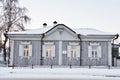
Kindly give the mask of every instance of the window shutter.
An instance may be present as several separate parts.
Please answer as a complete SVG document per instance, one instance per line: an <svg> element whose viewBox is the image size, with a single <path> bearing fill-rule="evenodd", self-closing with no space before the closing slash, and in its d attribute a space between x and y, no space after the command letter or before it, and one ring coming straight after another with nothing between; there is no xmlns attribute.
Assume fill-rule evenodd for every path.
<svg viewBox="0 0 120 80"><path fill-rule="evenodd" d="M29 45L29 56L32 56L32 45Z"/></svg>
<svg viewBox="0 0 120 80"><path fill-rule="evenodd" d="M52 57L55 57L55 46L53 44L52 49L51 53L52 51Z"/></svg>
<svg viewBox="0 0 120 80"><path fill-rule="evenodd" d="M23 56L23 45L19 45L19 56Z"/></svg>
<svg viewBox="0 0 120 80"><path fill-rule="evenodd" d="M67 57L71 57L71 46L67 46Z"/></svg>
<svg viewBox="0 0 120 80"><path fill-rule="evenodd" d="M80 57L80 46L76 46L76 57Z"/></svg>
<svg viewBox="0 0 120 80"><path fill-rule="evenodd" d="M101 57L101 46L98 46L97 51L98 54L97 54L100 59Z"/></svg>
<svg viewBox="0 0 120 80"><path fill-rule="evenodd" d="M42 51L43 57L46 57L46 46L44 44L43 47Z"/></svg>
<svg viewBox="0 0 120 80"><path fill-rule="evenodd" d="M92 57L92 46L88 46L88 57Z"/></svg>

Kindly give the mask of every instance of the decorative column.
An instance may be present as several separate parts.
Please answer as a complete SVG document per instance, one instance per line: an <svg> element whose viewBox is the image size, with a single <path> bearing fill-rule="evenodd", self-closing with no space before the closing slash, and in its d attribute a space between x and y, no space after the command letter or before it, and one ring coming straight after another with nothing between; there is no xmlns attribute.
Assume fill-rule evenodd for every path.
<svg viewBox="0 0 120 80"><path fill-rule="evenodd" d="M111 42L108 42L108 65L111 66L112 66L112 49Z"/></svg>
<svg viewBox="0 0 120 80"><path fill-rule="evenodd" d="M59 65L62 65L62 41L59 41Z"/></svg>
<svg viewBox="0 0 120 80"><path fill-rule="evenodd" d="M14 65L13 64L13 60L14 52L14 40L10 40L10 66Z"/></svg>

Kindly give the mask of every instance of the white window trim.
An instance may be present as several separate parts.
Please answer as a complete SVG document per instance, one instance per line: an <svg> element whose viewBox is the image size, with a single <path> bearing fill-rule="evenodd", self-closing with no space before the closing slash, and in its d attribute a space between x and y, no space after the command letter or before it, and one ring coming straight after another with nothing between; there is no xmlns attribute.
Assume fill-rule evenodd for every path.
<svg viewBox="0 0 120 80"><path fill-rule="evenodd" d="M100 59L102 56L102 50L100 44L101 43L94 42L92 44L91 42L89 46L88 47L88 57L91 59ZM97 50L96 48L97 53L97 57L95 56L95 52L93 56L92 52L92 48L93 46L97 46Z"/></svg>
<svg viewBox="0 0 120 80"><path fill-rule="evenodd" d="M80 56L80 46L78 45L68 45L67 48L67 57L70 57L68 58L72 59L75 58L73 59L78 59ZM72 57L71 54L72 54L71 51L71 49L72 51L71 46L75 46L76 48L76 57Z"/></svg>
<svg viewBox="0 0 120 80"><path fill-rule="evenodd" d="M54 45L54 42L44 42L44 45Z"/></svg>
<svg viewBox="0 0 120 80"><path fill-rule="evenodd" d="M28 43L28 45L32 43L28 41L24 41L20 43L23 45L27 45Z"/></svg>
<svg viewBox="0 0 120 80"><path fill-rule="evenodd" d="M92 42L91 41L90 46L99 46L101 44L96 42Z"/></svg>
<svg viewBox="0 0 120 80"><path fill-rule="evenodd" d="M47 45L46 44L44 45L43 46L43 50L42 54L43 52L43 57L46 58L51 58L55 57L55 45L49 45L51 44ZM46 56L46 48L47 46L51 46L51 56Z"/></svg>
<svg viewBox="0 0 120 80"><path fill-rule="evenodd" d="M32 57L32 45L30 44L20 44L19 47L19 55L20 57L29 58L31 55ZM29 50L28 56L24 56L24 45L28 45L29 47L28 51Z"/></svg>
<svg viewBox="0 0 120 80"><path fill-rule="evenodd" d="M79 45L79 43L77 42L69 42L69 45Z"/></svg>

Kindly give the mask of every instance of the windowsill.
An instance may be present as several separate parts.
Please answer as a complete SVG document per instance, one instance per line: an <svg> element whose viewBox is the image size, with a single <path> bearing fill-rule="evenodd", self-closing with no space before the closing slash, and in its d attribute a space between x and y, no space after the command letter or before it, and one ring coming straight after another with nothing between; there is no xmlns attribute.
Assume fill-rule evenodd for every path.
<svg viewBox="0 0 120 80"><path fill-rule="evenodd" d="M53 59L53 57L44 57L42 58L49 59Z"/></svg>
<svg viewBox="0 0 120 80"><path fill-rule="evenodd" d="M69 58L72 59L76 59L77 60L79 58L75 57L73 58Z"/></svg>
<svg viewBox="0 0 120 80"><path fill-rule="evenodd" d="M31 56L22 56L22 58L29 58Z"/></svg>
<svg viewBox="0 0 120 80"><path fill-rule="evenodd" d="M93 60L98 60L100 58L98 57L94 58L89 58Z"/></svg>

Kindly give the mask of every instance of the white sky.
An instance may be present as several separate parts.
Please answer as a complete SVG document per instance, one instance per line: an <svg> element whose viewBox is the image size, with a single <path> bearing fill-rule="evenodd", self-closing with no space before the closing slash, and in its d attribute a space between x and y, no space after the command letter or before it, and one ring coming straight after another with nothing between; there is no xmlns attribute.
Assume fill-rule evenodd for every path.
<svg viewBox="0 0 120 80"><path fill-rule="evenodd" d="M88 28L93 28L108 32L116 33L120 33L120 0L20 0L20 6L24 6L25 7L29 10L28 14L31 18L31 24L25 26L28 26L25 28L37 28L42 27L43 22L44 23L47 23L49 27L50 26L51 26L53 21L57 21L58 23L62 23L69 27L73 27Z"/></svg>

